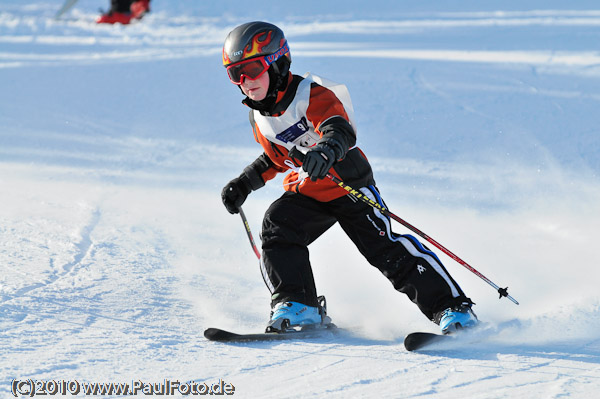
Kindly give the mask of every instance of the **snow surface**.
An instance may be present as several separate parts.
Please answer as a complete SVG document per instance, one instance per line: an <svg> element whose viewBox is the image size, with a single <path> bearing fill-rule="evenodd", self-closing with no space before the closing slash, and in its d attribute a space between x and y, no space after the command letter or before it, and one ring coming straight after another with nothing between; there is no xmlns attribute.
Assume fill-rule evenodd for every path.
<svg viewBox="0 0 600 399"><path fill-rule="evenodd" d="M13 379L62 380L85 382L160 382L166 379L212 384L222 380L235 386L235 397L544 398L594 398L600 389L600 272L596 258L600 207L600 10L596 1L447 1L429 2L304 0L292 10L288 2L254 1L152 1L153 13L132 26L97 26L93 21L107 1L81 0L60 22L52 19L63 1L0 0L0 396L9 398ZM426 232L512 294L521 304L499 299L493 289L446 256L439 255L470 297L486 328L456 345L406 353L401 342L409 331L438 331L411 303L365 262L338 227L310 247L319 291L327 296L330 316L353 334L307 342L222 344L205 341L202 330L215 326L248 333L262 330L269 315L269 299L239 217L229 215L220 203L220 188L262 151L253 140L239 90L230 84L220 63L220 49L227 31L248 20L268 20L283 27L290 43L295 73L311 72L347 84L353 99L361 146L373 163L379 187L391 210ZM264 210L282 191L280 177L252 195L244 206L256 239Z"/></svg>

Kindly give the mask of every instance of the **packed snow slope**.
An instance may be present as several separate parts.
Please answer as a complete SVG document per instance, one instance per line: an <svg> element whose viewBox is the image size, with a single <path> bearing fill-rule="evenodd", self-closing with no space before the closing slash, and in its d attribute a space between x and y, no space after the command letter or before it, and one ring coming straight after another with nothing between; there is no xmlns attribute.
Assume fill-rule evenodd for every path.
<svg viewBox="0 0 600 399"><path fill-rule="evenodd" d="M17 380L142 383L170 381L231 384L239 398L359 397L420 398L594 398L600 390L600 310L598 246L600 219L600 9L596 1L446 1L430 2L306 0L298 3L263 1L152 1L152 13L132 26L97 26L94 19L109 0L82 0L60 20L53 19L63 0L0 0L0 397L10 397ZM211 326L252 333L263 329L269 315L269 298L239 216L228 214L220 202L220 189L262 152L253 139L239 90L230 83L221 65L220 48L229 29L251 20L267 20L284 28L291 48L294 73L311 72L348 85L354 104L360 145L373 164L379 188L392 211L432 236L519 300L519 307L504 299L480 279L444 255L442 260L470 297L485 328L455 344L410 354L403 349L402 338L411 331L438 331L359 254L336 226L310 247L319 292L327 296L330 316L349 332L341 337L299 342L225 345L206 341L201 332ZM257 242L262 214L282 190L280 177L249 197L244 207ZM398 224L397 233L410 233Z"/></svg>

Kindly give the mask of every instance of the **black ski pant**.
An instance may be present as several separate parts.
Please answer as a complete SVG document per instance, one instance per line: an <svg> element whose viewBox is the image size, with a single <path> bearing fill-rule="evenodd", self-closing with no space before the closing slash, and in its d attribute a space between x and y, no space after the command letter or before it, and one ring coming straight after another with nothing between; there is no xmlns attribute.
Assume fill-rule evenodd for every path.
<svg viewBox="0 0 600 399"><path fill-rule="evenodd" d="M417 239L410 235L399 235L392 232L389 218L370 206L348 195L329 202L321 202L297 193L286 192L270 206L264 217L261 235L263 256L261 265L264 279L272 294L272 305L284 301L294 301L317 307L317 294L309 256L308 246L337 222L369 263L380 270L391 282L395 289L407 295L429 319L433 320L436 313L462 303L472 304L435 254L424 247ZM372 186L362 188L361 192L384 205L376 188Z"/></svg>

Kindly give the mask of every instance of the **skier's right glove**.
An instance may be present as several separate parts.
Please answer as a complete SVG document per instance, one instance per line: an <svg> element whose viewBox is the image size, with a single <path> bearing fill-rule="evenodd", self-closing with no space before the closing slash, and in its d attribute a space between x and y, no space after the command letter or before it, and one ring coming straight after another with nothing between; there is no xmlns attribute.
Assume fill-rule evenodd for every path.
<svg viewBox="0 0 600 399"><path fill-rule="evenodd" d="M230 181L223 189L221 195L224 206L230 214L235 214L239 213L239 209L246 199L249 194L252 190L249 184L246 180L243 175Z"/></svg>
<svg viewBox="0 0 600 399"><path fill-rule="evenodd" d="M264 186L265 182L260 174L267 170L273 164L264 153L256 159L253 163L247 166L239 177L232 180L223 188L221 195L223 203L229 213L234 214L239 213L239 209L246 199L249 193Z"/></svg>

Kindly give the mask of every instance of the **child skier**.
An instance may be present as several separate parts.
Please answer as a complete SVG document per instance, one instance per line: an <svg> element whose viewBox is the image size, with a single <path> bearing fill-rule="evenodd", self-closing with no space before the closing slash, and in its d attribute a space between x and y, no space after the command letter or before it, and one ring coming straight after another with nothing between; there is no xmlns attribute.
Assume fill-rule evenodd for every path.
<svg viewBox="0 0 600 399"><path fill-rule="evenodd" d="M317 294L309 257L308 246L337 222L370 264L379 269L391 282L396 290L407 295L429 319L440 325L444 334L460 328L474 326L478 321L471 309L473 303L463 292L436 256L411 235L399 235L392 232L389 219L371 206L357 200L326 176L331 174L383 205L370 165L362 151L357 147L352 105L346 88L315 76L298 76L290 72L291 57L289 47L283 32L277 26L264 22L250 22L237 27L228 34L223 47L223 62L231 82L238 86L246 97L242 102L250 108L250 118L255 140L263 147L263 153L236 178L230 181L222 190L222 200L229 213L235 214L251 192L262 187L279 173L288 173L284 180L285 193L267 209L262 226L262 250L261 267L265 281L271 292L271 314L267 331L280 331L296 326L319 325L324 321L324 309ZM300 150L304 157L292 156Z"/></svg>

